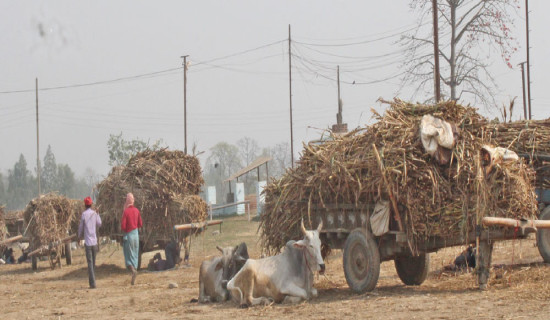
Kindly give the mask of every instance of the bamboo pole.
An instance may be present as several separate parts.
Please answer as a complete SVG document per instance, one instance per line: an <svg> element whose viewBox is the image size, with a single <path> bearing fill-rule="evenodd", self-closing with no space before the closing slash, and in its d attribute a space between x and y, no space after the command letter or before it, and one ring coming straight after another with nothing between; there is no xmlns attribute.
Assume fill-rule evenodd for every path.
<svg viewBox="0 0 550 320"><path fill-rule="evenodd" d="M19 235L17 236L16 236L6 239L2 241L0 241L0 245L3 245L11 243L19 240L23 238L23 235Z"/></svg>
<svg viewBox="0 0 550 320"><path fill-rule="evenodd" d="M509 218L489 217L484 217L482 220L483 225L488 226L497 226L514 227L518 227L523 229L530 227L534 229L540 228L542 229L546 229L550 228L550 220L518 220Z"/></svg>
<svg viewBox="0 0 550 320"><path fill-rule="evenodd" d="M28 255L30 257L39 253L40 253L45 250L50 250L48 249L56 246L62 243L64 243L73 239L74 238L76 238L76 234L72 234L74 235L71 235L61 239L62 240L56 241L54 242L49 245L45 245L35 250L31 251Z"/></svg>
<svg viewBox="0 0 550 320"><path fill-rule="evenodd" d="M204 222L197 223L193 223L177 225L174 226L174 230L186 230L197 229L202 228L208 226L221 224L224 222L221 220L213 220Z"/></svg>

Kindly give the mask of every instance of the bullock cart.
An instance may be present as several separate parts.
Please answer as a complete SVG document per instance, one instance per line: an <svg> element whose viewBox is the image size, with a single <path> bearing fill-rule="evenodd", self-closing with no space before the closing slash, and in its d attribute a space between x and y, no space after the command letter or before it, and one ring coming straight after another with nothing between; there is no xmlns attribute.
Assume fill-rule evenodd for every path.
<svg viewBox="0 0 550 320"><path fill-rule="evenodd" d="M428 275L429 267L429 254L443 248L460 245L478 244L478 282L481 289L485 288L488 280L493 242L501 240L524 239L531 233L537 232L537 242L540 253L546 262L550 262L550 205L543 210L538 220L520 220L501 218L486 217L482 220L484 228L480 227L463 236L448 237L440 236L432 236L416 243L416 255L411 249L408 242L406 233L398 230L396 219L392 218L390 230L382 235L377 236L372 233L371 218L375 205L369 204L359 207L352 205L326 205L320 208L314 208L315 215L323 224L324 228L321 232L320 238L324 244L328 244L330 248L343 250L343 266L346 280L350 288L357 293L361 293L373 290L377 283L380 270L380 263L384 261L393 260L398 276L405 285L421 285Z"/></svg>
<svg viewBox="0 0 550 320"><path fill-rule="evenodd" d="M140 252L138 263L141 264L141 253L164 249L170 241L177 240L180 245L185 244L186 252L190 234L194 234L193 230L181 231L174 231L174 225L205 221L207 217L208 205L198 195L204 182L198 158L180 151L172 151L165 149L159 150L147 150L134 155L125 166L114 167L108 177L101 182L97 187L98 192L97 205L103 223L99 234L110 237L118 242L122 243L121 219L125 206L126 193L132 193L135 200L135 207L140 210L143 226L140 231Z"/></svg>
<svg viewBox="0 0 550 320"><path fill-rule="evenodd" d="M64 257L68 266L72 263L72 257L70 247L70 242L76 238L76 234L71 234L71 224L76 217L73 204L76 200L72 200L55 193L48 193L30 201L24 212L24 219L27 224L25 227L21 241L29 243L28 254L31 259L33 271L37 269L38 261L40 257L47 257L50 263L50 266L53 270L57 264L61 267L61 258Z"/></svg>
<svg viewBox="0 0 550 320"><path fill-rule="evenodd" d="M363 292L374 289L377 283L380 261L394 260L398 275L405 284L418 285L425 281L429 266L429 254L445 247L476 243L478 255L477 266L480 288L486 287L493 241L524 238L530 233L539 232L539 248L544 258L548 251L543 244L547 238L546 223L534 221L549 219L545 210L540 212L544 200L540 195L548 185L548 176L543 179L535 165L518 157L518 153L535 154L550 154L550 121L523 121L508 123L495 123L481 116L475 108L450 102L442 102L436 105L423 105L408 103L397 99L391 102L383 115L375 114L377 122L344 135L333 135L330 140L318 145L306 145L296 167L287 171L282 177L266 186L265 214L261 216L262 246L267 253L279 251L287 240L297 237L301 217L313 228L322 221L324 229L321 236L325 248L338 248L344 251L344 270L348 284L354 291ZM512 221L512 227L502 225L499 221ZM482 218L501 218L513 220L495 220Z"/></svg>

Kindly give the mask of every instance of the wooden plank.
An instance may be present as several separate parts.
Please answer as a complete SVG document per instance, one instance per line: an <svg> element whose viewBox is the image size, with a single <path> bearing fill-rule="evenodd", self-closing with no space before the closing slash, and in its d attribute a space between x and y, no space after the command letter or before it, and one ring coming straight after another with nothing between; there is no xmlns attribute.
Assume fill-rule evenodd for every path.
<svg viewBox="0 0 550 320"><path fill-rule="evenodd" d="M525 228L537 228L545 229L550 228L550 220L519 220L508 218L488 217L484 217L482 220L483 225L488 226L498 226L511 227L515 228L516 227L524 229Z"/></svg>
<svg viewBox="0 0 550 320"><path fill-rule="evenodd" d="M2 241L0 241L0 245L3 245L11 243L19 240L23 238L23 236L21 235L17 235L19 236L16 236L6 239Z"/></svg>
<svg viewBox="0 0 550 320"><path fill-rule="evenodd" d="M39 253L40 253L45 250L50 250L50 248L52 248L61 244L69 241L76 237L76 233L72 235L68 236L58 241L56 241L48 245L44 245L41 247L30 252L28 255L30 257Z"/></svg>
<svg viewBox="0 0 550 320"><path fill-rule="evenodd" d="M224 222L221 220L210 220L212 221L208 221L197 223L191 223L187 224L177 225L174 226L174 230L189 230L202 228L208 226L221 224Z"/></svg>

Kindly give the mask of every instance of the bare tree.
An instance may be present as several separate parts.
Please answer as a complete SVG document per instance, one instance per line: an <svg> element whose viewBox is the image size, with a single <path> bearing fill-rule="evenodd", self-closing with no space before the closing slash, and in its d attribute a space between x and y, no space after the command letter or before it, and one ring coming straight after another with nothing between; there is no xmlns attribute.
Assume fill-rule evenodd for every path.
<svg viewBox="0 0 550 320"><path fill-rule="evenodd" d="M488 70L490 64L494 59L493 54L498 53L511 69L510 56L517 50L516 41L511 35L511 29L513 22L511 15L517 9L517 0L438 0L437 4L439 31L440 78L442 85L442 98L453 100L463 100L467 97L474 103L481 103L487 106L496 106L494 92L497 87L495 80ZM426 100L433 100L434 59L433 52L432 0L411 0L411 7L420 12L419 26L413 33L403 37L400 43L407 48L407 58L404 66L406 70L403 80L403 85L411 84L415 86L414 96L422 95L430 97Z"/></svg>

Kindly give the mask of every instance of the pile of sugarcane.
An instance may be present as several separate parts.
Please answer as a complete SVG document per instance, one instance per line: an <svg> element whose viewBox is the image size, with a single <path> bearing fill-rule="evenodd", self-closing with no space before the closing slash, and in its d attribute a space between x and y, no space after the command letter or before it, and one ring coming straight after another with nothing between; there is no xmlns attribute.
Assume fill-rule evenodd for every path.
<svg viewBox="0 0 550 320"><path fill-rule="evenodd" d="M5 212L4 211L4 206L0 206L0 241L2 241L6 239L8 234L6 225L4 217ZM0 244L0 253L3 252L3 248L4 249Z"/></svg>
<svg viewBox="0 0 550 320"><path fill-rule="evenodd" d="M29 202L24 211L24 217L28 224L27 235L31 237L30 244L31 249L37 249L43 246L47 246L53 243L58 243L59 247L55 251L59 258L61 254L60 248L63 244L60 240L69 236L70 228L72 222L74 218L73 210L70 200L64 196L53 193L49 193L36 198Z"/></svg>
<svg viewBox="0 0 550 320"><path fill-rule="evenodd" d="M279 180L271 181L265 188L266 201L260 227L262 247L268 252L277 252L290 239L300 237L300 218L306 221L316 221L314 208L344 204L351 204L360 209L379 200L388 200L390 191L398 206L404 230L407 234L411 248L415 250L417 242L433 236L450 237L462 236L473 229L482 216L494 216L516 218L536 216L537 208L533 185L534 171L521 160L511 163L495 165L487 175L481 166L480 151L483 145L496 141L494 137L487 134L489 122L477 112L475 108L462 106L452 102L429 105L412 104L396 100L391 102L384 115L379 115L374 111L377 122L370 126L358 129L343 136L333 136L331 141L318 145L304 145L301 158L294 169L289 169ZM440 165L425 152L419 134L420 119L425 115L430 115L455 124L461 130L448 165ZM534 140L541 139L548 143L549 137L536 136ZM503 146L510 146L510 141Z"/></svg>
<svg viewBox="0 0 550 320"><path fill-rule="evenodd" d="M485 126L481 132L485 138L493 144L508 148L515 151L519 154L525 154L534 159L532 164L536 172L536 180L535 187L550 189L550 161L546 161L537 159L536 155L543 155L550 156L550 118L545 120L540 120L520 121L505 123L491 123Z"/></svg>
<svg viewBox="0 0 550 320"><path fill-rule="evenodd" d="M148 150L137 154L131 158L126 166L113 168L109 176L98 185L98 192L97 207L103 222L100 233L104 235L120 234L120 223L127 193L133 193L135 200L135 206L140 210L143 222L142 232L144 239L151 240L158 238L169 238L173 233L173 225L194 221L200 222L206 220L206 214L197 214L196 210L185 210L184 205L186 196L198 194L204 182L199 161L197 157L185 154L181 151L170 151L166 149L155 151Z"/></svg>

